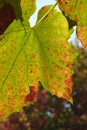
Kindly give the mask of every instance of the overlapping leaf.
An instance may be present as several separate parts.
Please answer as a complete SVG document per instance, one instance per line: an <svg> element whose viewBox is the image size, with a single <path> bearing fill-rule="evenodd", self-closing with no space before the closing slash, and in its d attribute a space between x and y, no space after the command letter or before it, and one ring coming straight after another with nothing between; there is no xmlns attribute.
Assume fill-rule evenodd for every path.
<svg viewBox="0 0 87 130"><path fill-rule="evenodd" d="M85 0L60 0L58 4L60 8L63 12L65 15L66 16L73 20L77 22L77 33L78 37L81 41L84 47L87 47L87 1Z"/></svg>
<svg viewBox="0 0 87 130"><path fill-rule="evenodd" d="M24 33L24 29L21 25L20 22L16 22L16 20L7 30L4 35L2 42L1 40L0 53L0 100L0 118L1 118L7 114L10 114L6 112L13 112L15 108L15 110L20 109L24 101L24 95L25 97L27 93L28 95L28 87L25 86L26 83L26 75L24 79L25 71L27 70L23 69L27 66L23 64L26 61L24 57L23 58L23 53L20 53L21 50L24 43L24 41L26 34ZM15 27L16 29L20 27L21 29L21 31L17 31L13 28ZM21 38L21 42L20 40Z"/></svg>
<svg viewBox="0 0 87 130"><path fill-rule="evenodd" d="M16 19L20 19L22 22L24 20L25 21L29 19L32 14L33 14L36 7L35 4L35 0L0 0L0 9L3 5L4 7L4 4L8 4L8 3L12 5L14 9L16 17Z"/></svg>
<svg viewBox="0 0 87 130"><path fill-rule="evenodd" d="M84 48L87 48L87 26L78 26L77 29L77 35L81 42Z"/></svg>
<svg viewBox="0 0 87 130"><path fill-rule="evenodd" d="M23 47L26 42L28 35L30 35L30 27L28 21L28 19L34 11L35 9L35 2L31 0L26 1L28 0L23 1L23 0L21 1L21 5L22 15L25 20L26 26L24 27L22 26L20 21L15 21L13 22L2 36L0 36L0 119L1 119L5 116L9 115L9 113L12 113L15 109L15 111L19 111L22 106L24 105L24 101L26 96L29 92L28 78L27 73L27 60L25 54L26 56L24 49L22 52ZM20 15L20 11L18 9L17 11L15 6L15 9ZM10 1L10 0L7 2L18 2L16 1ZM13 5L16 6L16 3ZM31 3L34 2L33 4ZM29 5L29 9L28 7Z"/></svg>
<svg viewBox="0 0 87 130"><path fill-rule="evenodd" d="M66 20L62 14L54 10L50 13L49 13L47 17L40 23L36 26L32 28L25 24L27 26L23 27L20 21L14 21L0 38L0 100L0 119L4 117L6 115L11 113L15 111L19 111L21 108L25 103L25 99L28 94L29 96L29 87L31 86L35 87L35 91L37 90L38 82L40 80L42 84L45 89L49 90L52 94L62 97L71 102L72 102L72 97L71 93L72 89L72 64L73 56L71 48L67 42L67 40L69 37L71 33L68 28L68 24ZM38 18L38 21L42 16L50 7L45 7L40 10Z"/></svg>
<svg viewBox="0 0 87 130"><path fill-rule="evenodd" d="M85 0L59 0L58 4L61 10L64 12L65 16L67 16L71 19L78 22L77 23L77 24L82 25L82 26L87 24L87 1Z"/></svg>
<svg viewBox="0 0 87 130"><path fill-rule="evenodd" d="M60 97L62 97L70 101L72 100L71 94L72 88L72 77L71 79L72 71L72 63L73 57L72 50L67 42L68 37L69 39L70 33L68 28L68 24L66 20L61 13L59 13L55 11L54 11L50 13L47 18L45 18L41 24L35 29L35 33L37 40L37 41L39 45L39 53L41 77L41 82L43 86L51 92L51 93ZM38 18L39 19L43 16L44 12L45 12L49 9L46 7L45 7L40 10Z"/></svg>

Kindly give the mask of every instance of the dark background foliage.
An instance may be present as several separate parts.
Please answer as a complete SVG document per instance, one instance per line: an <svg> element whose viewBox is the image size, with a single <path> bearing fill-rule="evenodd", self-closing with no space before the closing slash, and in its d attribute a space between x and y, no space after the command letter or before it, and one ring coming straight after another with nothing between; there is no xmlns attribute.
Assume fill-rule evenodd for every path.
<svg viewBox="0 0 87 130"><path fill-rule="evenodd" d="M20 113L14 113L5 120L0 123L0 130L87 130L87 52L85 49L81 49L79 54L74 62L73 67L75 73L72 75L73 79L73 101L74 99L73 105L72 105L63 99L53 96L46 91L41 88L43 87L40 87L35 104L29 105L28 105L22 109L24 110ZM5 6L0 9L0 35L4 33L5 30L15 18L15 13L13 8L10 4L6 4Z"/></svg>

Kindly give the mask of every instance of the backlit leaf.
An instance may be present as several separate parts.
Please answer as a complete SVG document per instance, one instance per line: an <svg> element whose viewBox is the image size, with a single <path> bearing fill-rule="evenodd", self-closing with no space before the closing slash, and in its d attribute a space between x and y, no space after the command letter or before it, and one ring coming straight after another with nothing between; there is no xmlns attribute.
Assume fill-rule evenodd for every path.
<svg viewBox="0 0 87 130"><path fill-rule="evenodd" d="M9 0L4 2L9 3L12 5L13 5L14 9L17 14L18 19L21 19L21 12L23 17L26 23L26 25L24 28L21 24L20 21L14 21L5 32L4 34L0 36L0 119L1 119L15 111L19 111L25 103L25 98L28 93L29 93L29 89L27 73L27 64L26 55L24 51L21 54L21 51L25 43L27 38L30 33L30 27L28 21L29 18L33 13L35 9L35 1L33 0L23 0L19 1L15 0ZM26 29L26 33L25 31ZM28 30L28 34L27 32Z"/></svg>
<svg viewBox="0 0 87 130"><path fill-rule="evenodd" d="M59 96L57 97L62 97L70 101L72 100L71 92L72 90L72 65L73 57L72 50L70 46L67 42L67 40L69 37L71 33L69 30L67 21L61 13L54 11L52 11L43 21L35 30L35 34L39 45L39 58L41 82L44 88L45 88L51 92L53 94ZM40 11L39 14L38 18L39 20L48 9L47 7L43 7Z"/></svg>
<svg viewBox="0 0 87 130"><path fill-rule="evenodd" d="M25 52L23 51L21 52L22 49L26 41L26 38L27 34L25 32L23 27L20 22L16 21L14 21L9 27L6 31L4 35L1 36L0 47L0 100L0 118L2 118L10 113L14 112L14 110L17 111L19 111L24 104L24 101L26 96L29 92L29 89L27 77L27 67ZM27 29L30 30L29 27L25 30L27 31Z"/></svg>
<svg viewBox="0 0 87 130"><path fill-rule="evenodd" d="M63 12L65 15L66 16L75 21L77 21L78 26L79 25L83 25L82 26L87 24L87 1L85 0L59 0L58 4L60 8Z"/></svg>
<svg viewBox="0 0 87 130"><path fill-rule="evenodd" d="M87 48L87 26L78 26L77 29L77 35L81 42L84 48Z"/></svg>
<svg viewBox="0 0 87 130"><path fill-rule="evenodd" d="M57 10L52 10L46 18L40 23L36 26L32 28L30 28L29 24L25 24L23 28L20 21L15 21L10 25L6 31L0 38L0 100L0 119L10 114L15 111L19 111L24 105L26 100L30 101L30 97L32 97L32 94L36 95L35 94L38 89L38 83L40 80L44 88L48 90L54 95L64 98L69 101L72 102L72 93L71 95L72 89L72 64L74 56L73 57L73 52L70 46L67 42L67 40L70 36L72 32L73 31L69 31L68 26L67 20L65 18L62 14L62 13L55 11ZM51 7L49 6L42 8L39 13L38 19L38 21L43 14ZM35 93L32 93L30 88L29 92L29 86L34 86L35 88Z"/></svg>

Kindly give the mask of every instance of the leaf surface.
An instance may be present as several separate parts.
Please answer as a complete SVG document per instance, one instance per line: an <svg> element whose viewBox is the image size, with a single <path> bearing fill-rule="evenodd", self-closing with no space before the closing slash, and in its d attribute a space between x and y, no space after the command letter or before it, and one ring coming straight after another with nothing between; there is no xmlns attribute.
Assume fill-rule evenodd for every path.
<svg viewBox="0 0 87 130"><path fill-rule="evenodd" d="M26 59L24 55L25 55L24 51L22 51L22 49L25 43L26 39L26 34L23 27L20 22L21 21L14 21L9 28L8 28L3 36L1 36L0 47L0 100L0 118L4 118L3 117L8 115L13 112L15 111L13 110L19 111L24 104L24 99L27 93L28 94L29 92L29 88L27 84L27 78ZM29 27L27 28L30 30ZM28 32L30 33L30 31Z"/></svg>
<svg viewBox="0 0 87 130"><path fill-rule="evenodd" d="M81 42L84 48L87 48L87 26L78 26L77 29L77 35Z"/></svg>
<svg viewBox="0 0 87 130"><path fill-rule="evenodd" d="M49 91L54 95L64 98L69 101L72 102L72 70L72 65L73 59L74 57L73 52L70 46L67 42L67 40L70 36L72 32L73 31L69 31L68 26L67 20L65 18L62 14L62 13L55 11L57 10L52 10L47 17L45 17L43 21L36 26L32 28L31 29L28 23L28 26L26 22L25 27L22 26L20 20L16 21L15 21L10 25L6 31L0 38L0 100L0 119L10 114L15 111L19 111L25 103L25 100L30 101L30 97L31 98L33 93L29 89L30 86L35 86L35 91L34 96L38 88L38 83L40 80L43 86L43 87ZM50 7L51 6L48 6L43 8L39 11L38 20L43 16ZM28 93L30 92L31 94Z"/></svg>
<svg viewBox="0 0 87 130"><path fill-rule="evenodd" d="M35 31L34 31L36 36L39 47L39 60L40 70L41 82L44 88L48 90L54 95L65 98L67 100L72 102L72 93L71 95L72 87L72 63L74 56L72 52L72 50L70 46L67 42L67 39L70 37L71 31L69 31L68 25L67 21L62 14L54 10L43 20L41 24L36 27ZM45 12L47 12L48 8L49 7L43 7L40 11L39 13L38 20L42 17Z"/></svg>
<svg viewBox="0 0 87 130"><path fill-rule="evenodd" d="M87 1L85 0L59 0L58 4L61 10L63 11L64 15L77 22L77 24L83 26L83 25L87 25Z"/></svg>
<svg viewBox="0 0 87 130"><path fill-rule="evenodd" d="M5 3L3 2L10 3L12 6L13 4L14 9L17 14L16 18L17 17L19 19L24 18L24 28L22 25L20 21L14 21L8 28L3 35L0 36L0 100L0 119L2 119L8 115L15 111L19 111L25 103L25 98L29 91L27 68L27 62L26 55L23 49L24 44L25 45L27 37L30 35L30 29L31 31L28 21L29 17L32 15L35 9L36 5L35 6L35 1L31 0L23 0L19 1L15 0L11 0L5 1L5 0L2 2L1 0L0 3ZM22 13L22 17L21 15Z"/></svg>

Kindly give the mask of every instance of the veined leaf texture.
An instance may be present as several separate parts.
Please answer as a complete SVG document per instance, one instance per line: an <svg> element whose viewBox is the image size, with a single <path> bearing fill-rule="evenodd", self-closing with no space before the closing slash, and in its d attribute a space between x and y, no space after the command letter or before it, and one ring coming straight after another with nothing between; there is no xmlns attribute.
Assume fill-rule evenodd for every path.
<svg viewBox="0 0 87 130"><path fill-rule="evenodd" d="M38 90L38 82L40 81L43 87L47 90L51 92L52 94L65 99L68 101L72 102L72 66L74 55L73 51L71 47L68 43L67 40L70 36L72 32L68 27L68 23L66 19L62 14L62 13L55 11L57 10L52 10L40 23L35 26L31 28L28 22L27 22L29 17L31 16L35 9L35 1L33 0L20 0L20 4L19 4L18 8L22 14L23 21L22 22L19 15L16 21L15 19L12 24L8 27L4 34L0 36L0 119L2 119L8 115L16 111L20 111L20 110L25 104L25 100L28 101L28 99L33 98L29 96L35 95ZM45 7L44 7L39 11L38 16L37 23L43 15L49 10L51 6L47 6ZM15 7L17 5L15 4L14 3L14 8L15 12L17 11ZM13 0L9 0L10 4ZM31 86L33 86L32 90ZM30 91L29 89L30 86Z"/></svg>
<svg viewBox="0 0 87 130"><path fill-rule="evenodd" d="M86 25L87 23L87 9L86 11L87 7L87 1L85 0L59 0L58 4L61 10L64 12L65 16L67 16L71 19L76 21L78 23L76 24L83 26L81 25Z"/></svg>
<svg viewBox="0 0 87 130"><path fill-rule="evenodd" d="M81 41L83 45L83 47L87 48L87 1L85 0L59 0L58 4L64 15L65 16L72 20L76 21L77 23L77 33L78 37Z"/></svg>

